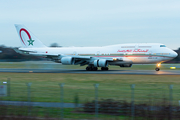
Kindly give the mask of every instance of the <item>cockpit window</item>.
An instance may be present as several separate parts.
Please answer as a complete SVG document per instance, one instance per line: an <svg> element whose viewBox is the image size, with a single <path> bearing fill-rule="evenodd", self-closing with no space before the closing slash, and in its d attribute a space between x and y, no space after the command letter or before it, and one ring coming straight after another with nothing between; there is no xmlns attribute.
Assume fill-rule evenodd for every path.
<svg viewBox="0 0 180 120"><path fill-rule="evenodd" d="M160 45L160 47L167 47L164 45Z"/></svg>

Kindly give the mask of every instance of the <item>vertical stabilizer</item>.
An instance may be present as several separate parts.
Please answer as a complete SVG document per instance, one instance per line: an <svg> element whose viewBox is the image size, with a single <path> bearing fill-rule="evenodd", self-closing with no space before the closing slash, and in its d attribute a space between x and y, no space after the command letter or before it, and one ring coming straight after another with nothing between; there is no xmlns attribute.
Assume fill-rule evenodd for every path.
<svg viewBox="0 0 180 120"><path fill-rule="evenodd" d="M20 38L21 43L23 47L31 48L46 47L32 32L23 25L21 24L15 24L16 29L18 34Z"/></svg>

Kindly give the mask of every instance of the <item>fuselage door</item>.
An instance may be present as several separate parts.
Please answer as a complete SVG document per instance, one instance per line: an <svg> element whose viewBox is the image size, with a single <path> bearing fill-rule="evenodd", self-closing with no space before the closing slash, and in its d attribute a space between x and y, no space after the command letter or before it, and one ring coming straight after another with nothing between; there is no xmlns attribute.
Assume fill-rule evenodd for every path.
<svg viewBox="0 0 180 120"><path fill-rule="evenodd" d="M152 56L152 51L149 51L149 56Z"/></svg>
<svg viewBox="0 0 180 120"><path fill-rule="evenodd" d="M77 55L77 52L75 51L74 50L73 55Z"/></svg>
<svg viewBox="0 0 180 120"><path fill-rule="evenodd" d="M135 46L135 50L137 50L139 46L137 43Z"/></svg>
<svg viewBox="0 0 180 120"><path fill-rule="evenodd" d="M96 55L99 56L100 55L100 51L97 51Z"/></svg>

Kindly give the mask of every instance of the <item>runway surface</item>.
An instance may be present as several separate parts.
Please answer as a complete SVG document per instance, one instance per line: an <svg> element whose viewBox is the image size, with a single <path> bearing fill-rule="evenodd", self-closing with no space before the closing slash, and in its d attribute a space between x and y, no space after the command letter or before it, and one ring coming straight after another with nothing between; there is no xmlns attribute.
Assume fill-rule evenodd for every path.
<svg viewBox="0 0 180 120"><path fill-rule="evenodd" d="M62 107L62 103L52 102L32 102L18 101L0 101L0 105L8 105L23 106L31 106L46 107ZM66 108L75 108L75 104L73 103L63 103L63 107ZM83 105L82 104L78 104L77 107L82 107Z"/></svg>
<svg viewBox="0 0 180 120"><path fill-rule="evenodd" d="M67 73L84 74L128 74L145 75L180 75L180 70L163 70L159 71L151 70L116 70L100 71L102 70L94 71L87 71L83 69L20 69L4 68L0 68L0 72L3 73L7 72L10 73Z"/></svg>
<svg viewBox="0 0 180 120"><path fill-rule="evenodd" d="M42 107L48 107L61 108L61 107L66 108L70 108L81 107L81 108L85 105L81 104L77 104L77 106L73 103L65 103L61 104L63 103L51 102L33 102L17 101L0 101L0 105L5 105L20 106L27 106ZM163 107L159 106L147 106L143 108L143 110L146 110L144 109L153 111L155 110L157 111L161 109L165 109ZM142 108L143 107L136 107L141 110ZM178 110L174 108L175 109L171 109L174 111ZM120 105L119 107L121 107Z"/></svg>

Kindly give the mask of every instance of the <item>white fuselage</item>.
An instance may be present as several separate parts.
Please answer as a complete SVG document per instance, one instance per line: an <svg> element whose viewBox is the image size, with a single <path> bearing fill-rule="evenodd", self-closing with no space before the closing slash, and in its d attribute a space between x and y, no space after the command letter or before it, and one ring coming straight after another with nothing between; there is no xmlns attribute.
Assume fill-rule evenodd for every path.
<svg viewBox="0 0 180 120"><path fill-rule="evenodd" d="M111 58L124 59L126 64L140 64L157 63L164 62L172 59L177 56L177 53L176 53L172 50L166 47L165 46L165 45L157 43L143 43L141 44L123 44L107 46L99 47L69 47L55 48L51 47L35 48L20 48L20 50L31 51L33 51L32 55L33 54L41 54L46 55L51 54L58 54L62 56L89 56L95 59L106 59ZM122 64L122 60L121 62L117 61L110 62L111 65L115 65ZM129 63L128 61L129 59Z"/></svg>
<svg viewBox="0 0 180 120"><path fill-rule="evenodd" d="M84 65L88 65L86 68L87 71L94 71L98 70L98 67L101 67L101 70L108 70L108 66L111 65L117 65L121 67L131 67L133 63L134 64L139 64L158 63L158 65L155 70L158 71L160 70L159 65L163 62L170 60L176 57L177 53L172 50L168 48L164 45L159 43L151 43L129 44L122 44L114 45L99 47L65 47L57 48L47 47L31 32L30 32L28 28L21 24L15 24L16 29L20 39L20 41L23 47L15 50L20 53L31 54L33 55L44 56L56 62L61 63L64 65L78 65L82 66Z"/></svg>

